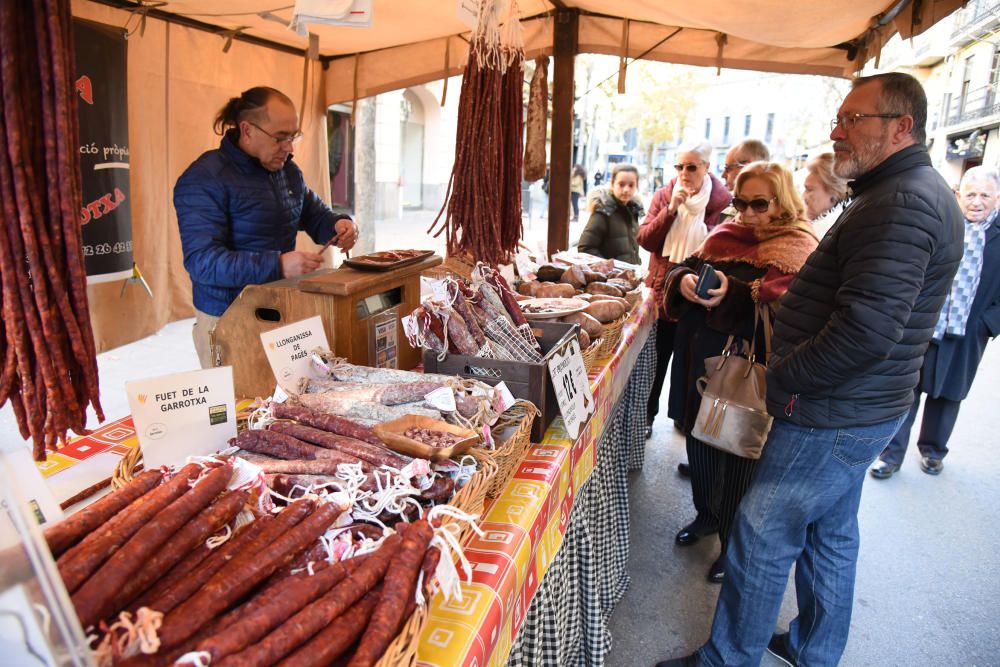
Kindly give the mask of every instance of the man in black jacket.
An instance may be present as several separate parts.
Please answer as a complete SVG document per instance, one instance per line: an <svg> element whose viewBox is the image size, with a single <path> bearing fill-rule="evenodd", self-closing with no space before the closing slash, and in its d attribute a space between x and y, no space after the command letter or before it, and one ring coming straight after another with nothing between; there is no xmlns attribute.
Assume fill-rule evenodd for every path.
<svg viewBox="0 0 1000 667"><path fill-rule="evenodd" d="M778 311L767 378L769 411L775 419L751 488L743 499L725 559L725 576L709 641L695 654L659 665L758 665L765 647L790 664L835 665L840 660L849 632L859 540L857 514L865 472L896 431L911 405L923 357L963 252L962 214L951 190L932 166L925 145L926 97L918 81L906 74L893 73L856 79L831 126L837 174L851 180L852 201L794 279ZM793 562L799 614L785 634L772 635Z"/></svg>

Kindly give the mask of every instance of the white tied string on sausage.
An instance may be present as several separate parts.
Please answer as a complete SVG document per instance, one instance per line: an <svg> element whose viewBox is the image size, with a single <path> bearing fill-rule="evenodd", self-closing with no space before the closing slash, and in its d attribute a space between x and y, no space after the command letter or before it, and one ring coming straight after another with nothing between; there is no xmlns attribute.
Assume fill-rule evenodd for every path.
<svg viewBox="0 0 1000 667"><path fill-rule="evenodd" d="M435 574L446 600L455 597L458 601L462 600L461 580L454 562L457 557L465 577L466 583L471 583L472 568L458 540L461 529L458 522L468 523L474 532L481 537L486 535L476 523L478 515L468 514L450 505L439 505L429 511L427 517L432 526L441 517L449 517L457 521L434 527L434 535L429 546L436 546L442 551ZM423 603L422 586L418 586L418 605Z"/></svg>

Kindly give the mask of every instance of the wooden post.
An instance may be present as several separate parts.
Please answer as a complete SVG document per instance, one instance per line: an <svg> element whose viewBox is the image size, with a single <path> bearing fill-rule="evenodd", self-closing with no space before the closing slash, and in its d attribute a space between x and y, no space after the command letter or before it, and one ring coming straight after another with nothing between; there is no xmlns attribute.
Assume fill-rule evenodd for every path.
<svg viewBox="0 0 1000 667"><path fill-rule="evenodd" d="M552 124L550 152L549 203L547 249L549 254L567 249L569 244L570 190L573 124L575 56L578 50L578 14L575 10L557 9L554 24L554 69L552 103Z"/></svg>
<svg viewBox="0 0 1000 667"><path fill-rule="evenodd" d="M376 190L375 157L376 97L357 99L355 113L356 124L354 128L355 152L355 171L354 175L355 185L355 221L359 229L359 236L353 250L355 256L374 251L376 238L375 211L375 194Z"/></svg>

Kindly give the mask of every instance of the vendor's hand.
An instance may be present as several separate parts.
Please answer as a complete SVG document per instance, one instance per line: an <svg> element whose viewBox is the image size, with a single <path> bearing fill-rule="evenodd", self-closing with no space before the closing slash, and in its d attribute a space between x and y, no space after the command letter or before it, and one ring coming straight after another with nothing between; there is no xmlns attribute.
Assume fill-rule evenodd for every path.
<svg viewBox="0 0 1000 667"><path fill-rule="evenodd" d="M291 252L283 253L280 258L282 276L286 278L295 277L317 270L322 264L323 260L321 254L299 251L293 251Z"/></svg>
<svg viewBox="0 0 1000 667"><path fill-rule="evenodd" d="M670 212L676 212L681 205L687 201L689 194L685 189L678 189L672 196L669 206Z"/></svg>
<svg viewBox="0 0 1000 667"><path fill-rule="evenodd" d="M359 231L357 226L352 219L342 218L335 223L334 233L337 235L337 247L345 251L352 249L358 239Z"/></svg>

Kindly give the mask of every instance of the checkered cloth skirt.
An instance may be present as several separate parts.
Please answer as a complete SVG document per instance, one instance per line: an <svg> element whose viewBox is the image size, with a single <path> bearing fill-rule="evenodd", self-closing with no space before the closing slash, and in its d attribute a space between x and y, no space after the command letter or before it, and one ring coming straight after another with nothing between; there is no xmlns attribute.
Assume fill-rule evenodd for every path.
<svg viewBox="0 0 1000 667"><path fill-rule="evenodd" d="M630 583L627 567L629 548L628 472L642 467L644 461L646 404L655 371L655 335L650 335L638 358L628 383L598 444L597 464L591 477L577 493L562 546L539 585L506 664L515 667L562 667L602 665L611 646L608 621L615 606L622 598Z"/></svg>

